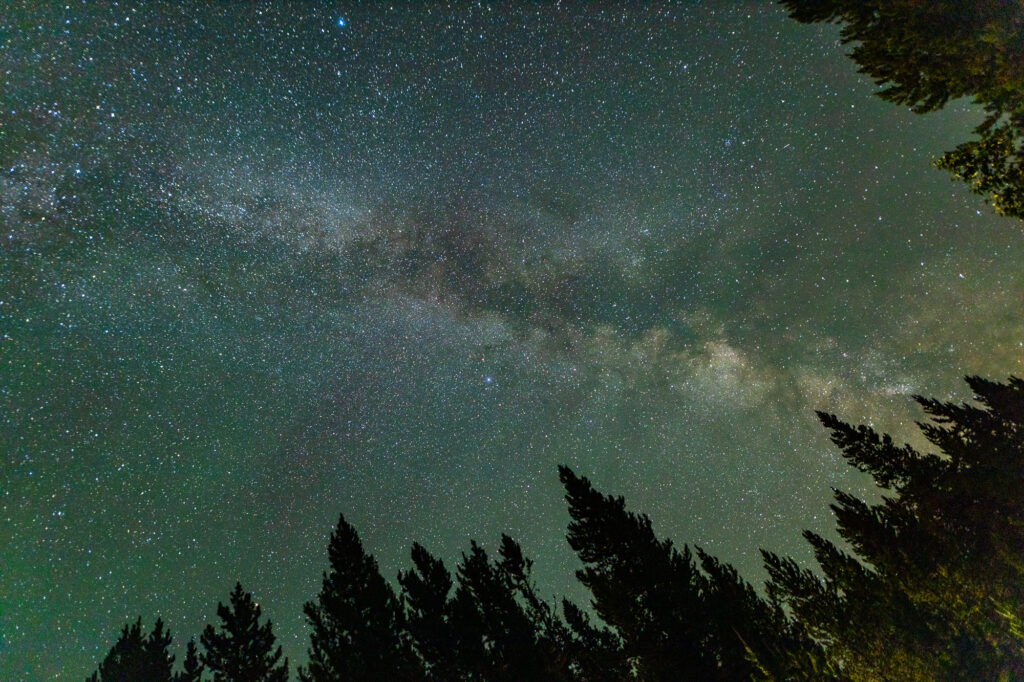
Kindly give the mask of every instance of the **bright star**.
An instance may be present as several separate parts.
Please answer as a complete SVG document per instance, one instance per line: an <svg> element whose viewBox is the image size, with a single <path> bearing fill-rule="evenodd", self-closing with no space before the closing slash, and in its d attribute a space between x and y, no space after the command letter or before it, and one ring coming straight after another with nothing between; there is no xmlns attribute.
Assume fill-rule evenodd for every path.
<svg viewBox="0 0 1024 682"><path fill-rule="evenodd" d="M342 17L337 18L337 25L340 27L345 27L347 24L346 19Z"/></svg>

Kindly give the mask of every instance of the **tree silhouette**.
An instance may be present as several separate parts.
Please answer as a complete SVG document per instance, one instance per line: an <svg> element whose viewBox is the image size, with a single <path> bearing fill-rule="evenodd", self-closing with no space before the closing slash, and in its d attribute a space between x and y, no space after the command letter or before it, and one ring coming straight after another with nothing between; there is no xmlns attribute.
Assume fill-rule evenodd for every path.
<svg viewBox="0 0 1024 682"><path fill-rule="evenodd" d="M399 575L411 641L429 680L574 680L569 631L548 603L539 596L531 579L532 561L525 557L519 544L507 535L503 535L496 562L492 561L481 546L472 541L469 553L464 555L457 570L457 585L452 595L453 579L443 563L429 554L422 546L415 544L412 553L414 568Z"/></svg>
<svg viewBox="0 0 1024 682"><path fill-rule="evenodd" d="M575 575L592 593L594 611L622 639L622 654L639 679L662 680L677 679L681 673L695 679L716 680L717 666L707 645L705 627L708 617L702 593L707 581L699 572L688 547L679 552L669 540L661 541L655 537L648 517L626 512L623 497L605 496L595 490L586 478L578 477L565 466L558 468L565 489L571 518L567 540L586 566Z"/></svg>
<svg viewBox="0 0 1024 682"><path fill-rule="evenodd" d="M588 682L618 682L630 678L630 666L624 655L621 640L612 630L592 623L588 614L568 600L563 600L562 604L567 626L569 631L566 651L570 659L570 667L576 679Z"/></svg>
<svg viewBox="0 0 1024 682"><path fill-rule="evenodd" d="M946 153L937 163L991 202L997 212L1024 220L1024 39L1024 5L1018 0L933 0L926 2L910 0L780 0L794 19L803 22L832 22L842 24L841 41L855 44L850 57L883 88L877 94L885 100L908 106L918 114L940 109L951 99L969 96L987 113L984 121L975 129L978 138L959 145L954 151Z"/></svg>
<svg viewBox="0 0 1024 682"><path fill-rule="evenodd" d="M148 637L144 635L140 616L133 625L125 625L118 640L112 647L93 675L88 678L88 682L137 682L143 680L155 682L171 682L174 657L168 651L172 638L169 632L164 632L162 620L158 617Z"/></svg>
<svg viewBox="0 0 1024 682"><path fill-rule="evenodd" d="M420 544L413 544L411 570L399 573L400 597L381 576L374 558L366 554L355 530L341 517L328 545L330 565L317 600L304 606L312 630L309 666L299 671L302 680L452 680L586 682L621 680L818 680L842 682L869 680L1024 680L1024 504L1024 380L1012 377L1004 384L968 376L976 403L955 404L915 397L931 420L918 426L939 454L925 454L864 426L853 426L828 413L818 416L850 464L872 476L884 494L874 505L837 489L833 508L843 546L806 531L820 568L817 573L775 554L763 551L769 580L764 598L730 566L707 553L655 537L649 517L627 511L623 498L603 495L566 467L559 467L571 518L567 539L583 563L576 577L590 590L597 619L564 599L561 616L539 596L531 578L532 563L517 542L504 534L494 559L474 541L454 576ZM220 632L208 625L201 638L203 654L189 641L183 671L172 677L171 637L158 619L147 637L140 620L128 625L90 680L96 682L139 680L197 682L207 666L216 681L287 680L287 659L281 666L270 623L260 626L260 608L237 583L228 607L219 603Z"/></svg>
<svg viewBox="0 0 1024 682"><path fill-rule="evenodd" d="M250 593L244 591L238 582L230 596L230 607L218 602L217 613L221 620L220 628L216 631L212 625L207 625L200 639L204 650L200 657L201 662L213 673L214 682L285 682L288 677L288 661L278 664L282 656L281 646L274 650L275 639L269 619L263 626L259 624L261 610Z"/></svg>
<svg viewBox="0 0 1024 682"><path fill-rule="evenodd" d="M392 588L381 576L375 559L366 553L355 529L341 516L329 542L328 550L330 570L324 573L322 587L316 602L305 603L304 612L312 629L308 665L298 673L301 680L321 682L329 680L407 680L418 679L420 672L404 633L404 614Z"/></svg>
<svg viewBox="0 0 1024 682"><path fill-rule="evenodd" d="M454 627L449 596L453 583L451 575L441 560L434 557L418 543L414 543L412 550L413 570L400 573L398 579L402 589L402 596L406 611L406 624L416 653L422 662L426 679L440 681L458 679L460 667L458 653L461 647Z"/></svg>
<svg viewBox="0 0 1024 682"><path fill-rule="evenodd" d="M587 481L564 466L559 469L572 519L567 539L585 565L576 576L592 592L594 610L613 632L593 628L578 609L565 609L577 643L581 644L580 661L603 661L602 669L616 672L603 679L629 679L630 673L641 680L677 680L681 675L700 680L750 680L754 675L785 677L796 668L793 659L823 661L824 651L795 623L789 620L777 602L764 599L730 566L698 548L699 567L687 545L678 552L670 541L655 538L649 517L626 511L623 497L603 496ZM601 679L591 664L589 674Z"/></svg>
<svg viewBox="0 0 1024 682"><path fill-rule="evenodd" d="M941 454L923 454L865 426L854 427L829 414L818 414L851 465L870 474L887 494L874 506L840 490L835 492L838 533L849 544L850 552L815 534L806 531L825 579L787 559L765 552L770 592L786 603L811 634L826 645L835 671L852 680L898 679L903 680L1024 679L1024 643L1019 626L1024 613L1024 502L1018 483L1024 479L1024 381L1013 377L1005 385L970 376L967 380L981 406L959 405L915 397L932 420L918 426ZM804 678L814 679L813 671L805 671Z"/></svg>
<svg viewBox="0 0 1024 682"><path fill-rule="evenodd" d="M524 557L520 545L507 535L503 535L497 561L490 560L485 550L473 541L468 554L464 554L457 572L458 584L450 605L452 627L456 641L461 679L511 680L570 680L570 660L564 651L569 637L564 625L547 603L538 596L531 579L532 561Z"/></svg>
<svg viewBox="0 0 1024 682"><path fill-rule="evenodd" d="M194 639L190 639L187 645L185 658L183 664L183 670L176 675L175 682L201 682L204 667L199 660Z"/></svg>

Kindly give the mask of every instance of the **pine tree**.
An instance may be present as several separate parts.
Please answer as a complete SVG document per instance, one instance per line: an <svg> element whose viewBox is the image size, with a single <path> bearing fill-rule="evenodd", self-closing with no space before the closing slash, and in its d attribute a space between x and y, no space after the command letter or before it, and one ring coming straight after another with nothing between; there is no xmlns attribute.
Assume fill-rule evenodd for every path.
<svg viewBox="0 0 1024 682"><path fill-rule="evenodd" d="M619 682L630 678L630 667L624 655L620 638L611 630L606 627L592 624L589 615L570 601L563 600L562 605L568 631L566 651L570 661L570 667L576 679L587 682Z"/></svg>
<svg viewBox="0 0 1024 682"><path fill-rule="evenodd" d="M674 680L683 675L693 679L716 680L717 665L709 649L704 628L709 618L702 596L707 580L699 572L688 547L679 552L669 540L661 541L655 537L648 517L626 512L623 498L607 497L593 489L589 481L563 466L558 469L565 489L571 518L567 540L586 566L575 574L592 593L595 613L621 637L623 657L641 680Z"/></svg>
<svg viewBox="0 0 1024 682"><path fill-rule="evenodd" d="M186 654L183 664L183 670L176 675L175 682L201 682L204 667L199 660L194 639L190 639L187 645Z"/></svg>
<svg viewBox="0 0 1024 682"><path fill-rule="evenodd" d="M1004 385L969 376L979 406L915 398L932 420L919 425L924 435L942 454L923 454L865 426L854 427L829 414L818 414L849 463L872 476L885 493L881 502L871 505L843 491L835 492L838 533L850 547L848 551L813 533L806 533L824 574L824 579L789 560L765 552L771 592L787 604L812 636L827 646L834 670L851 680L899 679L903 680L1024 679L1024 643L1019 626L1024 612L1024 502L1018 483L1024 479L1024 381L1013 377ZM815 679L811 670L803 678Z"/></svg>
<svg viewBox="0 0 1024 682"><path fill-rule="evenodd" d="M794 19L803 22L832 22L842 24L841 41L855 44L850 57L883 88L877 94L885 100L908 106L918 114L941 109L949 100L969 96L986 111L985 120L974 130L979 138L964 143L942 157L936 165L949 171L991 202L999 213L1024 219L1024 39L1024 4L1017 0L933 0L926 2L912 0L780 0Z"/></svg>
<svg viewBox="0 0 1024 682"><path fill-rule="evenodd" d="M401 605L390 585L381 577L376 560L366 553L354 528L341 516L330 540L328 550L330 570L323 575L322 587L316 602L307 602L303 610L312 629L308 665L298 673L301 680L312 682L347 680L413 680L421 676L421 672L408 644Z"/></svg>
<svg viewBox="0 0 1024 682"><path fill-rule="evenodd" d="M441 560L434 557L418 543L414 543L412 550L413 570L399 573L399 582L402 588L402 598L406 608L407 627L415 650L424 667L426 679L437 682L458 679L459 664L458 659L459 643L452 623L451 604L449 597L453 583L451 575Z"/></svg>
<svg viewBox="0 0 1024 682"><path fill-rule="evenodd" d="M89 682L137 682L143 680L155 682L171 682L174 657L168 651L172 638L169 632L164 632L162 620L158 617L149 636L144 635L140 616L132 626L125 625L119 638L99 666L98 671L88 678Z"/></svg>
<svg viewBox="0 0 1024 682"><path fill-rule="evenodd" d="M553 681L571 679L570 658L564 653L569 637L564 625L547 603L538 596L530 577L532 562L525 558L518 543L503 534L497 561L491 561L483 548L472 541L469 554L464 554L457 572L458 584L451 602L451 621L457 648L461 679L483 679L497 682L521 680Z"/></svg>
<svg viewBox="0 0 1024 682"><path fill-rule="evenodd" d="M578 477L566 467L559 467L571 518L567 540L585 565L576 575L592 593L595 612L612 630L595 629L579 610L566 605L566 616L580 650L577 659L586 679L676 680L681 678L707 680L748 680L754 677L786 677L795 668L794 659L822 660L823 652L796 623L789 620L778 602L763 599L731 566L697 548L698 563L686 545L680 553L669 540L656 539L648 516L626 512L624 498L601 495L586 478Z"/></svg>
<svg viewBox="0 0 1024 682"><path fill-rule="evenodd" d="M288 677L288 659L279 664L283 652L280 646L274 649L275 639L269 619L263 626L259 624L261 609L250 594L243 589L240 583L236 583L228 606L218 602L217 613L221 620L220 628L216 631L212 625L207 625L201 637L201 643L204 649L200 659L207 669L213 672L213 682L285 682Z"/></svg>
<svg viewBox="0 0 1024 682"><path fill-rule="evenodd" d="M813 669L817 671L815 678L818 682L827 682L837 677L828 673L826 652L810 638L801 624L788 618L777 600L762 598L748 582L741 578L734 567L697 548L700 565L707 580L702 596L708 618L704 627L708 635L707 648L717 663L717 675L720 680L790 679L804 670Z"/></svg>

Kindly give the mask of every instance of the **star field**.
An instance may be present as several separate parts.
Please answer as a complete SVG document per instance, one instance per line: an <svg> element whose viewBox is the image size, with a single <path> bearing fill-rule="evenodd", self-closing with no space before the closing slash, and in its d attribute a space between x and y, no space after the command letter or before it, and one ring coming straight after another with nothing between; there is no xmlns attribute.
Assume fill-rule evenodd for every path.
<svg viewBox="0 0 1024 682"><path fill-rule="evenodd" d="M843 54L833 27L800 26L764 3L646 3L641 6L295 4L15 3L0 20L0 554L0 679L81 679L93 669L127 620L165 618L181 652L238 580L258 598L295 667L309 642L300 606L318 590L329 533L343 511L390 579L405 566L414 539L453 565L472 537L490 549L504 531L522 541L544 592L579 599L556 466L563 462L652 517L657 532L703 547L760 581L759 546L810 560L799 530L830 533L830 486L867 490L829 444L812 411L821 408L913 438L913 393L960 400L964 373L1001 377L1024 371L1024 232L929 164L981 120L966 102L923 117L882 102Z"/></svg>

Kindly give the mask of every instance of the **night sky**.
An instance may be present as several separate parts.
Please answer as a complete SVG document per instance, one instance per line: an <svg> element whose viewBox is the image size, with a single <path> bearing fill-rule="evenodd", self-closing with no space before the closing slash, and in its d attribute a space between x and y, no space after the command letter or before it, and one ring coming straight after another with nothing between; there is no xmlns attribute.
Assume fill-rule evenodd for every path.
<svg viewBox="0 0 1024 682"><path fill-rule="evenodd" d="M555 468L562 462L652 517L657 532L706 548L760 582L759 546L811 561L799 530L829 531L830 486L867 491L830 444L812 411L821 408L913 438L914 393L964 400L963 375L1024 373L1024 231L929 164L968 136L981 115L963 102L923 117L882 102L844 54L834 26L800 26L766 3L678 3L627 7L515 5L234 4L13 2L0 17L0 679L81 679L93 670L127 620L165 618L182 653L238 579L256 595L295 667L309 643L300 605L317 594L330 531L343 511L390 579L407 566L414 539L454 567L472 537L493 549L503 531L522 541L543 593L586 600L571 576L578 563L563 539L568 520Z"/></svg>

